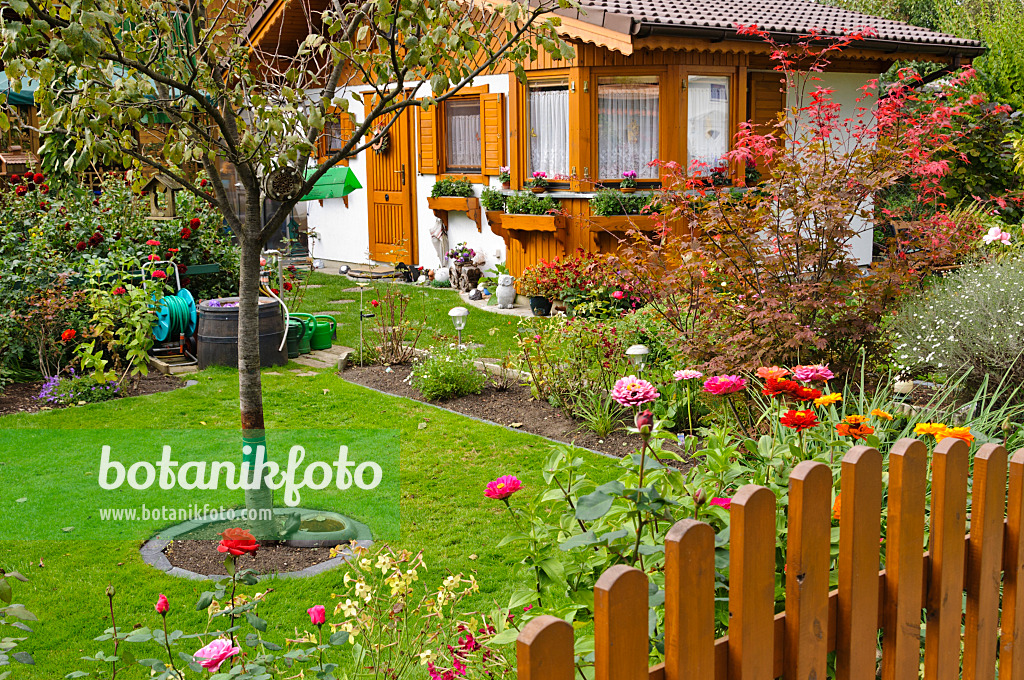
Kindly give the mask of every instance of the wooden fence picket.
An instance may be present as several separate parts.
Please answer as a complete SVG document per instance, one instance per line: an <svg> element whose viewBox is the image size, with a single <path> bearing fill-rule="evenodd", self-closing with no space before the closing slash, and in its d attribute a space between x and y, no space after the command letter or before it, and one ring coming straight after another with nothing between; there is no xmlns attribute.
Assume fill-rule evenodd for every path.
<svg viewBox="0 0 1024 680"><path fill-rule="evenodd" d="M799 463L790 474L785 575L786 609L776 615L776 497L769 489L752 485L741 487L732 498L730 514L728 635L715 640L716 537L712 526L689 518L678 522L665 535L664 663L649 668L649 589L645 572L622 564L610 568L599 578L594 591L594 680L826 680L828 654L834 650L837 680L875 680L879 634L882 630L881 680L915 680L920 677L923 646L925 680L995 680L997 664L999 680L1024 680L1024 448L1008 460L1004 446L983 445L975 457L968 516L969 444L947 437L933 450L930 481L928 447L914 439L899 440L889 453L886 526L882 527L883 457L874 447L854 446L842 459L839 512L838 586L830 592L832 469L819 462ZM540 616L523 627L517 642L518 680L574 680L582 676L574 666L573 626L552 616ZM929 550L925 553L926 490L931 483Z"/></svg>
<svg viewBox="0 0 1024 680"><path fill-rule="evenodd" d="M713 680L715 676L714 657L714 625L715 533L710 525L690 519L677 522L666 535L665 592L665 680Z"/></svg>
<svg viewBox="0 0 1024 680"><path fill-rule="evenodd" d="M786 568L785 671L786 680L813 680L826 677L829 615L829 580L832 473L828 466L819 462L805 461L798 464L791 473L790 479L788 535Z"/></svg>
<svg viewBox="0 0 1024 680"><path fill-rule="evenodd" d="M998 625L1002 550L1007 480L1007 451L1000 445L988 444L981 447L975 458L970 521L970 541L967 560L965 630L963 669L963 680L994 680L998 645L992 642L998 640Z"/></svg>
<svg viewBox="0 0 1024 680"><path fill-rule="evenodd" d="M882 498L882 456L876 449L865 446L856 446L842 460L840 510L840 541L838 563L838 601L836 645L836 671L838 680L874 680L876 676L876 653L878 622L881 502Z"/></svg>
<svg viewBox="0 0 1024 680"><path fill-rule="evenodd" d="M1024 680L1024 447L1013 454L1009 468L1009 486L1007 500L1007 519L1004 545L1003 568L1004 572L999 662L1000 680Z"/></svg>
<svg viewBox="0 0 1024 680"><path fill-rule="evenodd" d="M924 676L926 680L958 680L960 673L960 648L962 617L962 596L964 581L967 482L969 466L969 445L962 440L947 438L937 444L932 455L931 523L929 545L929 557Z"/></svg>
<svg viewBox="0 0 1024 680"><path fill-rule="evenodd" d="M752 485L740 487L732 499L730 514L730 577L733 583L729 593L730 631L728 649L728 677L732 680L773 680L774 647L775 496L768 488Z"/></svg>
<svg viewBox="0 0 1024 680"><path fill-rule="evenodd" d="M622 565L617 565L606 570L596 583L594 592L595 680L648 680L648 581L644 573L638 569Z"/></svg>
<svg viewBox="0 0 1024 680"><path fill-rule="evenodd" d="M517 639L517 676L519 680L573 680L575 674L573 630L568 622L553 616L543 615L531 620L524 626Z"/></svg>

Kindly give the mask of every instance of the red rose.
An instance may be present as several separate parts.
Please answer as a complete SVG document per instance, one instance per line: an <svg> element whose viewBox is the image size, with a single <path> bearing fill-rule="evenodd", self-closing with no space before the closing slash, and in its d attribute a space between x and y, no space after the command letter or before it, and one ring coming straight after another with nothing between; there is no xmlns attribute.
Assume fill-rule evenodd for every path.
<svg viewBox="0 0 1024 680"><path fill-rule="evenodd" d="M201 179L199 184L201 188L202 187L205 187L208 183L207 179L203 178L204 179Z"/></svg>
<svg viewBox="0 0 1024 680"><path fill-rule="evenodd" d="M32 178L33 183L38 184L42 184L45 179L44 175L40 173L36 173Z"/></svg>
<svg viewBox="0 0 1024 680"><path fill-rule="evenodd" d="M153 272L152 273L152 278L159 279L163 279L167 277L167 273L161 270L157 270Z"/></svg>
<svg viewBox="0 0 1024 680"><path fill-rule="evenodd" d="M291 282L285 281L283 284L284 290L289 291L293 290L293 286Z"/></svg>
<svg viewBox="0 0 1024 680"><path fill-rule="evenodd" d="M10 177L10 182L17 184L20 180L21 179L19 174L12 174Z"/></svg>
<svg viewBox="0 0 1024 680"><path fill-rule="evenodd" d="M254 537L249 531L239 528L230 528L221 533L222 540L218 546L218 551L224 553L229 553L235 556L256 552L259 546Z"/></svg>
<svg viewBox="0 0 1024 680"><path fill-rule="evenodd" d="M377 300L375 299L370 302L370 304L374 307L378 307L380 304L381 303Z"/></svg>
<svg viewBox="0 0 1024 680"><path fill-rule="evenodd" d="M190 219L189 226L194 229L200 227L201 225L201 220L195 217Z"/></svg>
<svg viewBox="0 0 1024 680"><path fill-rule="evenodd" d="M72 340L76 335L76 330L72 329L66 329L61 335L61 340L65 342Z"/></svg>
<svg viewBox="0 0 1024 680"><path fill-rule="evenodd" d="M192 235L192 231L189 227L185 227L181 230L180 235L182 239L188 239Z"/></svg>
<svg viewBox="0 0 1024 680"><path fill-rule="evenodd" d="M77 243L75 247L77 251L81 252L82 251L87 247L87 243L85 241L81 241Z"/></svg>
<svg viewBox="0 0 1024 680"><path fill-rule="evenodd" d="M127 293L126 288L122 286L120 286L116 288L112 291L113 296L114 295L122 295Z"/></svg>

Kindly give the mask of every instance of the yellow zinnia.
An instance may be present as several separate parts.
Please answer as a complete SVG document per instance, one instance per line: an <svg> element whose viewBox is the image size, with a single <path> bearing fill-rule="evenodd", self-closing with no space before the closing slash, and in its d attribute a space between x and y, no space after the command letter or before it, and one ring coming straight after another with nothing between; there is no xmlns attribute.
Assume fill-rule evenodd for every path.
<svg viewBox="0 0 1024 680"><path fill-rule="evenodd" d="M941 441L946 438L953 438L962 440L968 443L974 442L974 435L970 433L970 426L961 427L943 428L943 430L935 434L936 440Z"/></svg>
<svg viewBox="0 0 1024 680"><path fill-rule="evenodd" d="M891 421L895 418L891 414L883 410L879 409L875 409L871 411L870 415L875 416L887 421Z"/></svg>
<svg viewBox="0 0 1024 680"><path fill-rule="evenodd" d="M860 415L853 415L847 416L844 418L844 422L849 424L858 425L865 423L867 421L867 417Z"/></svg>
<svg viewBox="0 0 1024 680"><path fill-rule="evenodd" d="M839 393L832 393L820 397L814 400L814 404L817 406L826 406L834 404L842 400L842 395Z"/></svg>
<svg viewBox="0 0 1024 680"><path fill-rule="evenodd" d="M918 435L929 435L936 436L948 428L942 423L920 423L914 427L914 433Z"/></svg>

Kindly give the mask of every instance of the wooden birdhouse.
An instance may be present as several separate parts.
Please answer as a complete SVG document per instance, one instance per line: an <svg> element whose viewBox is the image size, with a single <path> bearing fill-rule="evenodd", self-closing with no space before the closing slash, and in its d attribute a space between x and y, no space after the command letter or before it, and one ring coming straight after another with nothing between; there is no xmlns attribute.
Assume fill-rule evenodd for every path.
<svg viewBox="0 0 1024 680"><path fill-rule="evenodd" d="M174 180L161 174L156 174L143 187L144 194L149 198L150 212L148 219L155 220L169 220L176 217L175 198L175 193L182 188L180 184Z"/></svg>
<svg viewBox="0 0 1024 680"><path fill-rule="evenodd" d="M27 172L38 164L38 157L31 153L23 151L22 146L11 146L8 150L0 153L0 173L8 177L13 174L23 174Z"/></svg>

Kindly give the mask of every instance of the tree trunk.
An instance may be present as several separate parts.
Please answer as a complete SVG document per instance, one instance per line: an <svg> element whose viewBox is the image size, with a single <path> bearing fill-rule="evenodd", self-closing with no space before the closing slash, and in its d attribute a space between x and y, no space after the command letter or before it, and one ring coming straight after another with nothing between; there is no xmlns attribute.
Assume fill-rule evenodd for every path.
<svg viewBox="0 0 1024 680"><path fill-rule="evenodd" d="M249 482L259 482L259 487L245 491L246 510L268 510L273 508L273 491L255 478L255 466L258 447L263 446L267 458L262 394L259 337L260 260L262 252L262 244L255 234L259 233L259 210L247 214L245 233L239 234L240 248L239 312L238 319L238 365L240 409L243 445L251 447L251 452L242 459L250 462ZM257 538L269 539L270 522L250 518L252 527L265 535Z"/></svg>

